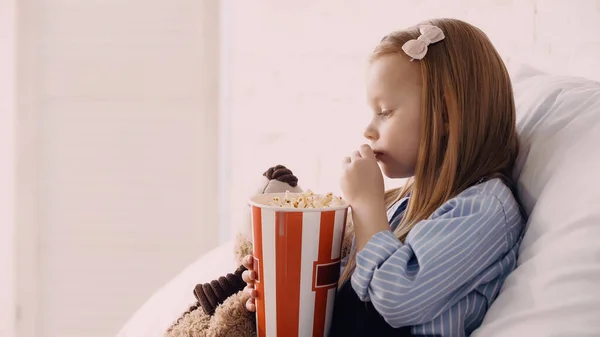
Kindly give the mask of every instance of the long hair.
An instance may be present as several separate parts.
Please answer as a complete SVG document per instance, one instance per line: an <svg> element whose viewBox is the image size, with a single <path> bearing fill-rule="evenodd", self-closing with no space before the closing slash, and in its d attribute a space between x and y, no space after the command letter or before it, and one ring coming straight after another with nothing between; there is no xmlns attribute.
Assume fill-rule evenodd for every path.
<svg viewBox="0 0 600 337"><path fill-rule="evenodd" d="M511 173L518 154L518 138L516 130L516 118L512 87L508 72L500 56L486 35L479 29L465 22L454 19L437 19L426 22L440 28L444 33L446 39L428 46L428 51L423 59L412 61L419 63L422 84L420 125L421 135L417 162L414 175L403 188L386 191L385 199L387 208L406 195L410 194L407 208L394 233L399 240L404 241L411 230L418 222L428 218L440 206L472 185L483 179L501 178L510 188L514 189ZM372 54L371 61L385 55L396 54L404 57L397 62L409 62L410 58L401 48L404 43L419 36L418 26L406 30L394 32L384 37ZM340 280L339 286L351 277L356 263L355 252L349 252L350 256ZM346 240L351 241L353 234L351 229Z"/></svg>

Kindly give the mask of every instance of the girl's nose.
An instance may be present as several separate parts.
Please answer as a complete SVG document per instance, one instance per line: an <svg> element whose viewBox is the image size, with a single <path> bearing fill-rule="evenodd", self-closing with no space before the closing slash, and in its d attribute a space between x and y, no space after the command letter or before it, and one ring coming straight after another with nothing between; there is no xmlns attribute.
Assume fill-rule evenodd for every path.
<svg viewBox="0 0 600 337"><path fill-rule="evenodd" d="M365 130L364 133L364 137L369 140L373 141L377 139L378 136L376 131L372 126L370 123Z"/></svg>

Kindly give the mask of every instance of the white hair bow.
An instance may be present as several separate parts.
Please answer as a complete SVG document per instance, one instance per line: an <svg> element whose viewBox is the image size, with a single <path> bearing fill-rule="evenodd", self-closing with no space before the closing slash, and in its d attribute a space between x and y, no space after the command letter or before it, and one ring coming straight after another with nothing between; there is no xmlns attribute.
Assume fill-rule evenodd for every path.
<svg viewBox="0 0 600 337"><path fill-rule="evenodd" d="M414 60L415 59L422 59L426 54L428 50L428 45L441 41L445 38L443 31L439 27L427 24L419 25L419 30L421 34L417 39L413 39L406 42L402 47L403 51Z"/></svg>

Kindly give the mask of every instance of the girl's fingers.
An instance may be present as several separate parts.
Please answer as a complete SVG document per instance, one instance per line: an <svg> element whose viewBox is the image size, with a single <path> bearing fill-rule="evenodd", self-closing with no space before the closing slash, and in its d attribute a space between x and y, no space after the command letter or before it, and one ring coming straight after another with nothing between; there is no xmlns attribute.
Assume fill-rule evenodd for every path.
<svg viewBox="0 0 600 337"><path fill-rule="evenodd" d="M359 152L362 158L374 158L375 156L375 155L372 149L369 145L365 144L364 144L359 148Z"/></svg>
<svg viewBox="0 0 600 337"><path fill-rule="evenodd" d="M254 271L250 270L247 270L242 273L242 277L243 281L249 284L253 284L255 279Z"/></svg>
<svg viewBox="0 0 600 337"><path fill-rule="evenodd" d="M244 292L250 296L246 302L246 309L251 312L255 312L256 310L256 306L255 301L257 294L256 295L256 290L252 287L248 285L244 288Z"/></svg>
<svg viewBox="0 0 600 337"><path fill-rule="evenodd" d="M244 288L244 292L247 294L253 299L257 297L257 295L256 290L251 286L249 285Z"/></svg>
<svg viewBox="0 0 600 337"><path fill-rule="evenodd" d="M253 298L249 298L246 302L246 309L251 312L255 312L256 310L256 306Z"/></svg>
<svg viewBox="0 0 600 337"><path fill-rule="evenodd" d="M253 264L254 260L252 255L251 254L244 257L243 262L244 267L250 270L254 269L253 268Z"/></svg>

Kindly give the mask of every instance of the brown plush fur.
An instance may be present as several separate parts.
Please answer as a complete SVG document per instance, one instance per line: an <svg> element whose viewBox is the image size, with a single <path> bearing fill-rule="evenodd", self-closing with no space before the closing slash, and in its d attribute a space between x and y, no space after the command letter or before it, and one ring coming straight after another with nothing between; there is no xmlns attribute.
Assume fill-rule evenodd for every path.
<svg viewBox="0 0 600 337"><path fill-rule="evenodd" d="M237 264L238 265L244 264L242 263L242 259L246 256L253 253L253 248L252 243L245 235L241 234L237 234L236 238L236 242L234 252Z"/></svg>
<svg viewBox="0 0 600 337"><path fill-rule="evenodd" d="M210 325L211 317L205 314L202 308L198 308L183 316L180 321L179 321L170 328L165 335L171 337L206 337L209 330Z"/></svg>
<svg viewBox="0 0 600 337"><path fill-rule="evenodd" d="M254 314L246 310L245 305L248 295L241 291L230 297L218 307L212 317L206 314L201 307L192 306L190 311L177 320L164 335L166 337L256 337ZM252 244L244 235L237 235L235 247L235 256L240 265L244 256L252 253Z"/></svg>
<svg viewBox="0 0 600 337"><path fill-rule="evenodd" d="M242 291L232 296L217 308L214 317L205 314L201 307L184 316L178 324L174 325L171 329L165 336L176 337L256 337L254 316L245 307L245 303L249 296Z"/></svg>
<svg viewBox="0 0 600 337"><path fill-rule="evenodd" d="M254 314L250 312L246 309L245 304L248 298L247 294L242 291L230 297L216 309L214 316L207 331L207 336L212 337L256 337Z"/></svg>

